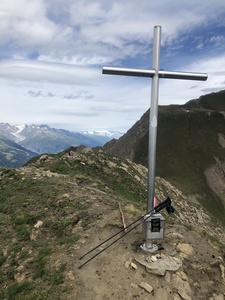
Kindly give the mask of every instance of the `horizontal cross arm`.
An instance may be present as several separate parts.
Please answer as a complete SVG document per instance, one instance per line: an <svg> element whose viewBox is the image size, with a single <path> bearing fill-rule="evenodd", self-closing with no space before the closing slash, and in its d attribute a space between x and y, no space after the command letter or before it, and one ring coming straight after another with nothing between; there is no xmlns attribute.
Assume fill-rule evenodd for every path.
<svg viewBox="0 0 225 300"><path fill-rule="evenodd" d="M155 73L155 70L151 70L133 69L125 68L107 67L103 67L102 72L102 74L117 75L131 76L144 77L153 77Z"/></svg>
<svg viewBox="0 0 225 300"><path fill-rule="evenodd" d="M160 78L172 79L176 79L193 80L206 81L208 77L207 73L202 73L188 72L184 72L168 71L160 70L158 71L159 77Z"/></svg>
<svg viewBox="0 0 225 300"><path fill-rule="evenodd" d="M156 74L155 70L134 69L125 68L107 67L103 67L102 72L103 74L116 75L128 76L147 77L151 77L151 78ZM158 72L159 78L172 79L196 80L202 81L206 81L208 77L207 73L186 72L172 71L159 70Z"/></svg>

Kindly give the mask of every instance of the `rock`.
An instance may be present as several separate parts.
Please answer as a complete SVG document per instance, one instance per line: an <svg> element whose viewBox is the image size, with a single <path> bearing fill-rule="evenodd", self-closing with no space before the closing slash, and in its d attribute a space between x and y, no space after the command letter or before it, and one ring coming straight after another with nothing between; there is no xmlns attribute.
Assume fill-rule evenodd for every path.
<svg viewBox="0 0 225 300"><path fill-rule="evenodd" d="M126 261L124 265L125 265L126 268L129 268L131 263L131 261L129 260L127 261Z"/></svg>
<svg viewBox="0 0 225 300"><path fill-rule="evenodd" d="M142 281L139 285L139 287L140 287L149 293L151 293L153 291L153 287L147 283L143 282Z"/></svg>
<svg viewBox="0 0 225 300"><path fill-rule="evenodd" d="M174 249L170 254L170 256L176 256L177 255L177 251Z"/></svg>
<svg viewBox="0 0 225 300"><path fill-rule="evenodd" d="M166 271L165 278L166 282L170 283L171 281L171 273L167 272Z"/></svg>
<svg viewBox="0 0 225 300"><path fill-rule="evenodd" d="M53 173L49 170L47 170L45 174L46 174L46 176L50 178L54 176L56 174Z"/></svg>
<svg viewBox="0 0 225 300"><path fill-rule="evenodd" d="M198 210L197 212L197 217L200 224L203 224L203 222L204 224L202 215Z"/></svg>
<svg viewBox="0 0 225 300"><path fill-rule="evenodd" d="M180 218L182 221L185 220L186 220L186 218L181 212L180 210L178 213Z"/></svg>
<svg viewBox="0 0 225 300"><path fill-rule="evenodd" d="M187 276L183 271L176 272L176 274L184 281L188 281L188 277Z"/></svg>
<svg viewBox="0 0 225 300"><path fill-rule="evenodd" d="M43 222L39 220L40 221L36 221L38 222L33 226L36 228L40 228L43 224Z"/></svg>
<svg viewBox="0 0 225 300"><path fill-rule="evenodd" d="M90 148L85 148L80 152L83 153L92 153L94 151Z"/></svg>
<svg viewBox="0 0 225 300"><path fill-rule="evenodd" d="M152 275L165 276L166 270L164 269L159 270L155 269L151 269L147 267L146 266L146 271L149 273L154 274Z"/></svg>
<svg viewBox="0 0 225 300"><path fill-rule="evenodd" d="M67 198L67 199L71 196L67 193L66 193L62 195L62 198Z"/></svg>
<svg viewBox="0 0 225 300"><path fill-rule="evenodd" d="M177 294L175 294L173 300L180 300L182 298Z"/></svg>
<svg viewBox="0 0 225 300"><path fill-rule="evenodd" d="M221 272L221 279L223 284L225 285L225 267L221 264L219 265Z"/></svg>
<svg viewBox="0 0 225 300"><path fill-rule="evenodd" d="M151 261L153 262L157 261L157 257L153 255L151 257Z"/></svg>
<svg viewBox="0 0 225 300"><path fill-rule="evenodd" d="M142 265L149 269L154 270L160 270L167 271L165 270L172 271L177 271L182 265L182 263L180 259L173 257L168 256L164 256L160 259L156 259L158 260L154 262L148 262L144 259L140 258L135 258L136 262L137 262Z"/></svg>
<svg viewBox="0 0 225 300"><path fill-rule="evenodd" d="M170 233L166 236L180 239L182 239L184 238L183 235L180 234L175 232L171 232L173 233Z"/></svg>
<svg viewBox="0 0 225 300"><path fill-rule="evenodd" d="M131 261L130 265L133 269L137 270L138 268L136 264L132 262Z"/></svg>
<svg viewBox="0 0 225 300"><path fill-rule="evenodd" d="M195 270L199 270L204 269L203 265L193 263L192 265L191 263L191 267Z"/></svg>
<svg viewBox="0 0 225 300"><path fill-rule="evenodd" d="M179 275L179 271L177 275L177 273L172 275L171 282L173 287L177 289L177 290L181 292L185 292L186 294L191 295L192 293L190 285L188 280L183 280Z"/></svg>
<svg viewBox="0 0 225 300"><path fill-rule="evenodd" d="M195 287L200 288L200 286L198 282L194 282L193 285Z"/></svg>
<svg viewBox="0 0 225 300"><path fill-rule="evenodd" d="M185 258L186 257L192 254L193 252L193 247L191 245L184 243L180 243L177 245L177 249L182 252L180 256Z"/></svg>
<svg viewBox="0 0 225 300"><path fill-rule="evenodd" d="M30 235L30 238L32 241L36 241L38 235L38 231L34 230L33 229Z"/></svg>
<svg viewBox="0 0 225 300"><path fill-rule="evenodd" d="M109 160L108 165L110 168L116 167L116 164L110 161Z"/></svg>
<svg viewBox="0 0 225 300"><path fill-rule="evenodd" d="M182 299L186 300L190 300L193 299L189 296L188 296L186 292L182 291L178 291L178 293L181 297Z"/></svg>
<svg viewBox="0 0 225 300"><path fill-rule="evenodd" d="M48 159L48 155L42 155L39 159L39 161L46 161Z"/></svg>
<svg viewBox="0 0 225 300"><path fill-rule="evenodd" d="M72 271L70 271L66 273L66 275L67 279L72 280L76 279L75 278L75 277Z"/></svg>
<svg viewBox="0 0 225 300"><path fill-rule="evenodd" d="M223 263L224 261L222 257L220 256L216 257Z"/></svg>

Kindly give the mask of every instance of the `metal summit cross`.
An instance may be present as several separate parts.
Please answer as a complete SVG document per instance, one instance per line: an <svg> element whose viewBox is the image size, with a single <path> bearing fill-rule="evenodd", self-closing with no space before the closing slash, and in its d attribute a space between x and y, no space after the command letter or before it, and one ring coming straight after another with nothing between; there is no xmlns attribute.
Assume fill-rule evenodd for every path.
<svg viewBox="0 0 225 300"><path fill-rule="evenodd" d="M151 105L149 121L149 132L148 155L148 188L147 209L147 213L154 209L155 180L156 151L157 130L158 114L158 100L159 82L159 78L172 79L196 80L203 81L207 80L208 75L205 73L199 73L183 72L169 71L161 70L159 66L160 62L160 55L161 33L161 26L154 26L153 45L153 56L152 61L153 61L151 70L133 69L123 68L107 67L103 67L102 74L121 75L129 76L148 77L152 77L151 98ZM153 239L147 237L147 233L146 235L146 243L144 247L144 250L152 252L154 251ZM147 221L146 223L146 232L147 232Z"/></svg>

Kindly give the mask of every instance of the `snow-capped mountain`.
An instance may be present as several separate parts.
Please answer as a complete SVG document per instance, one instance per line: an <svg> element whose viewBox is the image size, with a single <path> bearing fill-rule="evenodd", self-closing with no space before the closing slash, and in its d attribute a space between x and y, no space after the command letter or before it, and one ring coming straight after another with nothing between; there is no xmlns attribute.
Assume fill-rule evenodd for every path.
<svg viewBox="0 0 225 300"><path fill-rule="evenodd" d="M111 139L115 138L116 139L120 138L124 133L123 133L116 131L109 131L104 130L100 131L80 131L80 133L88 136L99 136L106 137Z"/></svg>
<svg viewBox="0 0 225 300"><path fill-rule="evenodd" d="M17 126L11 125L8 123L0 123L0 135L5 137L9 139L9 140L13 140L14 142L18 142L24 139L26 137L21 136L20 133L24 128L27 125L19 125Z"/></svg>
<svg viewBox="0 0 225 300"><path fill-rule="evenodd" d="M29 150L39 154L46 153L58 153L72 146L76 146L83 145L90 147L102 146L106 143L114 138L117 139L124 134L116 132L110 131L92 131L74 132L63 129L58 129L52 128L45 124L39 125L32 124L32 125L23 124L19 125L11 125L8 123L0 123L0 136L5 138L11 141L15 142Z"/></svg>

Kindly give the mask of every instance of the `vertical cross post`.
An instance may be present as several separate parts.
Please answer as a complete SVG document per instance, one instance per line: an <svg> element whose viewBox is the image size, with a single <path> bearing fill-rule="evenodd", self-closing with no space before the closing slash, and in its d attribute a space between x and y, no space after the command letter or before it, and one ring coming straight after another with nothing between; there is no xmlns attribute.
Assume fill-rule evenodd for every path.
<svg viewBox="0 0 225 300"><path fill-rule="evenodd" d="M155 184L156 151L157 134L158 114L158 104L159 82L159 78L172 79L198 80L203 81L207 80L208 75L205 73L198 73L184 72L170 71L160 70L160 56L161 34L161 26L154 26L153 39L153 49L152 68L151 70L133 69L122 68L108 67L103 67L102 73L104 74L129 76L148 77L152 78L151 97L151 104L149 122L149 131L148 154L148 184L147 207L147 213L153 210L154 206ZM149 238L147 232L147 224L146 227L146 243L144 247L146 251L154 251L153 239Z"/></svg>
<svg viewBox="0 0 225 300"><path fill-rule="evenodd" d="M151 104L149 124L149 130L148 153L148 190L147 209L147 213L153 209L155 180L155 175L156 153L157 132L158 114L158 104L159 82L159 76L158 74L160 62L160 50L161 32L161 28L162 27L158 26L154 28L153 43L153 51L152 68L155 72L152 79L151 98Z"/></svg>
<svg viewBox="0 0 225 300"><path fill-rule="evenodd" d="M155 180L156 156L157 131L158 117L158 105L159 83L159 77L158 73L160 64L160 54L161 32L161 28L162 27L158 26L154 28L153 37L153 49L152 64L152 68L155 72L152 78L151 97L151 106L149 118L149 128L148 151L148 183L147 206L147 212L150 212L154 207ZM148 249L152 249L153 252L157 248L153 244L153 240L149 239L146 234L146 244L141 248Z"/></svg>

